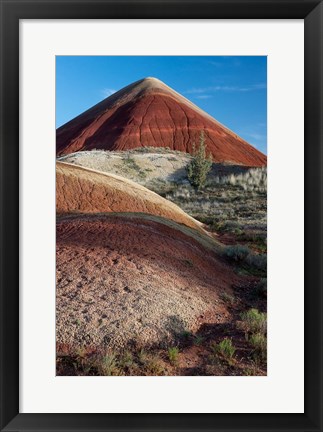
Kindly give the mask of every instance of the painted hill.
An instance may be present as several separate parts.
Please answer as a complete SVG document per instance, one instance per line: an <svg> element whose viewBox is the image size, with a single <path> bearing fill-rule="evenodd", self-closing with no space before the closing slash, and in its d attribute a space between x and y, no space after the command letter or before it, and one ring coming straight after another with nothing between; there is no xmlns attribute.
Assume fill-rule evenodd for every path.
<svg viewBox="0 0 323 432"><path fill-rule="evenodd" d="M57 221L57 284L56 299L57 315L56 330L57 344L78 348L86 345L102 350L109 348L120 350L124 347L136 345L148 347L155 344L169 343L183 335L183 331L196 331L202 323L223 324L228 320L229 314L225 302L220 299L224 292L232 295L232 286L240 282L241 278L213 252L204 248L202 244L178 229L161 223L158 218L112 214L110 215L76 215L59 217Z"/></svg>
<svg viewBox="0 0 323 432"><path fill-rule="evenodd" d="M126 150L141 147L167 147L171 149L191 153L193 144L199 142L200 133L203 129L208 150L212 154L214 162L226 162L251 166L265 166L267 157L245 141L181 95L156 78L145 78L122 89L64 125L57 129L56 140L57 155L62 155L84 150L100 149L111 150Z"/></svg>
<svg viewBox="0 0 323 432"><path fill-rule="evenodd" d="M132 181L119 176L100 172L74 165L61 162L57 162L56 167L56 210L58 214L75 213L143 213L162 217L197 230L203 233L202 224L188 215L176 205L144 187Z"/></svg>

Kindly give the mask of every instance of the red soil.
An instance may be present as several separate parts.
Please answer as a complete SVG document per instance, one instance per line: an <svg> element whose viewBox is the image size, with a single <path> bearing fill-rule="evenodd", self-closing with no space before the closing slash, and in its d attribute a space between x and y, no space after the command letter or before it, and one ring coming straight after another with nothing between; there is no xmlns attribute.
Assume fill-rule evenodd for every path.
<svg viewBox="0 0 323 432"><path fill-rule="evenodd" d="M204 322L209 322L214 324L226 322L229 318L229 314L221 299L222 292L231 292L232 285L236 285L239 278L230 267L219 259L215 252L205 249L201 244L182 232L160 223L138 217L85 215L79 215L57 219L57 343L76 347L80 346L107 347L120 348L134 342L149 345L157 344L180 335L185 330L195 331Z"/></svg>
<svg viewBox="0 0 323 432"><path fill-rule="evenodd" d="M203 130L208 151L212 154L214 162L230 162L250 166L265 166L267 162L267 157L245 141L188 100L155 78L145 78L122 89L64 125L57 129L57 155L62 155L84 150L98 149L113 150L126 150L141 147L169 147L169 149L192 153L193 142L198 145L201 131Z"/></svg>

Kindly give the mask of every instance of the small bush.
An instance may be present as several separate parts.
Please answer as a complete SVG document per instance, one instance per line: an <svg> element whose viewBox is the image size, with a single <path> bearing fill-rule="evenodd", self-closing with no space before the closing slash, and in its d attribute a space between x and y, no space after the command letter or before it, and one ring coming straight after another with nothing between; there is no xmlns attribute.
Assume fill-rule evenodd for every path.
<svg viewBox="0 0 323 432"><path fill-rule="evenodd" d="M254 357L257 359L265 360L266 359L267 347L267 339L263 334L259 333L256 333L251 335L249 341L252 346L253 346L254 350Z"/></svg>
<svg viewBox="0 0 323 432"><path fill-rule="evenodd" d="M266 192L267 188L267 170L266 166L261 168L252 168L244 172L245 173L235 174L233 173L229 175L220 177L215 177L214 182L220 185L229 185L243 189L245 191L249 191Z"/></svg>
<svg viewBox="0 0 323 432"><path fill-rule="evenodd" d="M165 371L164 367L160 359L156 355L152 355L150 356L149 356L148 360L145 365L146 372L148 372L148 374L156 376L163 375Z"/></svg>
<svg viewBox="0 0 323 432"><path fill-rule="evenodd" d="M143 349L141 349L138 354L138 359L141 364L141 365L145 365L149 360L150 356L149 356L148 352L147 352Z"/></svg>
<svg viewBox="0 0 323 432"><path fill-rule="evenodd" d="M227 375L227 365L226 361L225 361L219 357L214 355L210 355L207 360L207 364L205 366L205 374L208 375L215 375L222 376Z"/></svg>
<svg viewBox="0 0 323 432"><path fill-rule="evenodd" d="M177 347L170 347L168 350L168 357L170 361L172 364L176 364L178 360L179 350Z"/></svg>
<svg viewBox="0 0 323 432"><path fill-rule="evenodd" d="M204 134L205 133L201 132L200 137L200 142L199 149L195 151L195 145L193 145L193 158L191 162L187 167L188 178L191 184L199 190L204 187L206 182L207 176L211 169L212 165L212 155L206 156L206 150Z"/></svg>
<svg viewBox="0 0 323 432"><path fill-rule="evenodd" d="M98 367L98 369L99 375L110 376L117 376L121 375L121 372L119 368L117 363L116 356L113 354L108 354L99 360L97 367Z"/></svg>
<svg viewBox="0 0 323 432"><path fill-rule="evenodd" d="M132 159L128 153L125 158L123 160L129 168L136 171L140 171L140 168L136 162L133 158Z"/></svg>
<svg viewBox="0 0 323 432"><path fill-rule="evenodd" d="M194 339L194 336L192 332L185 330L180 334L180 337L182 341L184 344L188 344L192 340Z"/></svg>
<svg viewBox="0 0 323 432"><path fill-rule="evenodd" d="M120 365L122 368L126 368L129 369L133 366L134 362L133 355L130 351L125 351L121 357L120 360Z"/></svg>
<svg viewBox="0 0 323 432"><path fill-rule="evenodd" d="M146 375L155 375L153 376L161 375L163 374L165 370L163 365L160 359L156 354L152 353L150 353L142 349L138 354L138 360L142 367L141 368L141 372L143 372L145 376Z"/></svg>
<svg viewBox="0 0 323 432"><path fill-rule="evenodd" d="M246 334L250 333L254 334L258 333L262 334L266 334L267 328L267 314L265 313L260 312L256 309L253 308L248 311L241 314L242 324L242 328L245 330Z"/></svg>
<svg viewBox="0 0 323 432"><path fill-rule="evenodd" d="M260 270L266 270L267 268L267 255L265 254L254 254L250 253L246 258L246 262L249 266L254 267L255 267Z"/></svg>
<svg viewBox="0 0 323 432"><path fill-rule="evenodd" d="M232 359L233 356L236 350L232 343L232 340L228 338L224 338L219 344L213 344L211 347L214 352L217 353L221 354L225 359Z"/></svg>
<svg viewBox="0 0 323 432"><path fill-rule="evenodd" d="M227 246L224 248L223 255L230 260L235 262L242 266L243 269L248 273L256 275L264 275L267 269L267 254L256 254L252 253L248 246L238 244L238 245Z"/></svg>
<svg viewBox="0 0 323 432"><path fill-rule="evenodd" d="M244 261L250 253L250 249L246 246L237 244L239 245L230 246L226 246L224 250L224 255L231 260L238 262Z"/></svg>
<svg viewBox="0 0 323 432"><path fill-rule="evenodd" d="M203 343L205 338L203 336L199 335L195 335L193 341L194 345L197 346L201 346Z"/></svg>
<svg viewBox="0 0 323 432"><path fill-rule="evenodd" d="M235 298L231 295L225 292L223 292L220 296L222 300L232 306L235 304Z"/></svg>

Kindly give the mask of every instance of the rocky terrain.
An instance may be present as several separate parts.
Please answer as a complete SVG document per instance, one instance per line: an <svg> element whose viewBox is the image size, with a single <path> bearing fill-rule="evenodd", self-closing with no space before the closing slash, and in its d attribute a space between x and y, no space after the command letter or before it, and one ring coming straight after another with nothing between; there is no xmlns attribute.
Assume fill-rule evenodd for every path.
<svg viewBox="0 0 323 432"><path fill-rule="evenodd" d="M249 329L258 328L265 333L265 314L257 310L265 310L265 298L258 288L258 278L238 275L232 265L222 257L217 248L205 243L203 237L196 238L192 232L180 230L179 224L145 214L115 214L95 215L78 214L59 216L57 220L57 282L56 307L57 375L266 375L266 339L258 332L254 341L252 332L247 339Z"/></svg>
<svg viewBox="0 0 323 432"><path fill-rule="evenodd" d="M148 217L121 215L83 215L70 217L59 217L57 224L57 337L60 342L75 347L81 346L85 343L93 347L120 349L131 346L136 343L147 347L163 343L172 343L174 336L178 336L185 331L195 331L202 317L212 316L212 321L223 322L228 314L220 297L225 293L232 295L232 287L239 279L230 267L211 249L205 248L203 244L176 228L176 224L169 226L161 220L152 220Z"/></svg>
<svg viewBox="0 0 323 432"><path fill-rule="evenodd" d="M192 153L194 143L198 145L201 131L203 131L206 139L208 152L212 155L214 162L226 162L251 166L266 166L267 157L191 102L159 80L149 77L131 84L117 92L64 125L57 129L56 140L57 156L85 150L101 149L110 150L125 150L143 147L168 147L173 150Z"/></svg>

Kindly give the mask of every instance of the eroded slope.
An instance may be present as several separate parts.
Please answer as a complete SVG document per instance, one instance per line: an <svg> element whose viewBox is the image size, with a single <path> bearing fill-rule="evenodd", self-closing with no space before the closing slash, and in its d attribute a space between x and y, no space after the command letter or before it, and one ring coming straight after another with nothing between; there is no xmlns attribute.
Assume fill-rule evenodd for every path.
<svg viewBox="0 0 323 432"><path fill-rule="evenodd" d="M231 292L232 285L236 283L238 278L230 267L219 259L218 255L178 229L148 218L120 216L77 215L57 219L57 325L57 343L74 347L83 346L105 349L110 348L119 349L132 344L147 346L176 340L184 331L193 331L203 322L221 323L226 321L228 313L224 304L219 297L225 292Z"/></svg>
<svg viewBox="0 0 323 432"><path fill-rule="evenodd" d="M56 209L58 214L71 213L98 213L117 212L144 213L163 217L195 229L202 231L201 224L197 221L189 216L176 205L144 187L136 183L121 177L111 174L103 173L66 163L61 162L57 162L56 167Z"/></svg>
<svg viewBox="0 0 323 432"><path fill-rule="evenodd" d="M214 162L227 162L253 166L266 166L266 156L191 102L156 78L147 78L136 82L122 89L61 127L57 131L57 154L62 155L84 150L100 149L111 150L124 150L147 146L164 147L185 152L192 153L194 143L198 144L201 131L204 131L205 138L208 151L212 154Z"/></svg>

